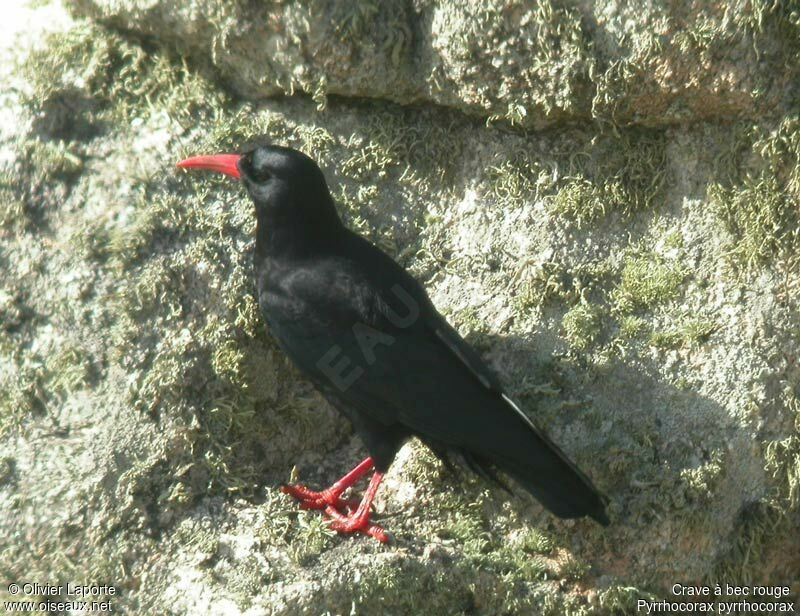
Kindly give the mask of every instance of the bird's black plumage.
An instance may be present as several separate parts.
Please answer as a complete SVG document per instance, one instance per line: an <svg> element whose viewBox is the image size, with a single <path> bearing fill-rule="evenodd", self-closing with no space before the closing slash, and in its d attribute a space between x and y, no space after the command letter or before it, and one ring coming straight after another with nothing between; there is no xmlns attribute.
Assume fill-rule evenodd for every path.
<svg viewBox="0 0 800 616"><path fill-rule="evenodd" d="M491 476L495 468L514 478L555 515L566 518L590 516L602 524L608 523L602 496L580 470L504 395L500 383L479 356L435 309L422 286L386 254L342 225L321 171L314 161L294 149L260 145L245 152L238 161L238 170L256 207L257 223L255 266L259 304L274 338L302 372L311 379L331 403L348 416L369 451L378 471L386 471L404 441L415 435L439 454L452 451L463 456L474 470Z"/></svg>

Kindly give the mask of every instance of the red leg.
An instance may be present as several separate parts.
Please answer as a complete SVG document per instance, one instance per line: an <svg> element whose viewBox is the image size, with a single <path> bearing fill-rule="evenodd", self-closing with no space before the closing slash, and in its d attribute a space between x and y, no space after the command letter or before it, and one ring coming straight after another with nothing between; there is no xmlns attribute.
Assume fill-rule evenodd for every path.
<svg viewBox="0 0 800 616"><path fill-rule="evenodd" d="M389 537L381 527L374 524L369 521L371 506L384 475L376 470L371 478L370 483L358 508L347 515L342 515L334 506L328 506L325 511L332 519L330 527L338 532L345 534L360 532L373 537L383 543L389 543Z"/></svg>
<svg viewBox="0 0 800 616"><path fill-rule="evenodd" d="M281 491L294 497L301 501L301 509L325 509L329 507L346 511L359 505L357 500L344 500L339 497L342 493L370 471L374 467L373 460L369 457L360 462L356 467L327 489L322 491L314 491L302 485L285 485L281 487Z"/></svg>

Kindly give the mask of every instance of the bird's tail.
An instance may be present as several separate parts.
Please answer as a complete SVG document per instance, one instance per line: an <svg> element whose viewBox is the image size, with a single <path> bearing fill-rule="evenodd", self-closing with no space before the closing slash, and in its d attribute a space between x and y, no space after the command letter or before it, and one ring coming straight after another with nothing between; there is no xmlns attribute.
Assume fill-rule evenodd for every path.
<svg viewBox="0 0 800 616"><path fill-rule="evenodd" d="M513 402L503 393L503 400L514 409L527 426L519 426L519 430L508 434L503 440L503 449L493 451L487 456L475 455L476 463L493 465L513 478L554 514L562 518L574 518L588 516L604 526L611 523L605 511L607 500L595 487L589 479L550 439L545 436Z"/></svg>

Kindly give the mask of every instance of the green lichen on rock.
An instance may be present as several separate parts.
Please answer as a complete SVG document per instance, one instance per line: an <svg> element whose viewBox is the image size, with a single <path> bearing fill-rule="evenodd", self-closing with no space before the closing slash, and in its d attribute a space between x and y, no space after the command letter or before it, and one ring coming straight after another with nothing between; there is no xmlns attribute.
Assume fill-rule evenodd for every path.
<svg viewBox="0 0 800 616"><path fill-rule="evenodd" d="M687 273L676 263L663 258L655 253L648 253L638 254L634 252L626 260L620 275L620 282L613 294L617 308L622 313L627 313L637 309L646 309L675 298L681 285Z"/></svg>
<svg viewBox="0 0 800 616"><path fill-rule="evenodd" d="M774 129L755 128L752 148L753 158L740 183L727 187L714 183L709 187L711 204L730 239L726 256L736 270L752 271L769 260L788 259L794 264L800 247L800 217L797 206L800 195L800 121L796 115L786 116Z"/></svg>
<svg viewBox="0 0 800 616"><path fill-rule="evenodd" d="M601 314L596 307L585 304L579 304L565 314L563 320L563 325L566 337L572 346L580 350L585 350L590 344L594 342L600 333L601 319Z"/></svg>

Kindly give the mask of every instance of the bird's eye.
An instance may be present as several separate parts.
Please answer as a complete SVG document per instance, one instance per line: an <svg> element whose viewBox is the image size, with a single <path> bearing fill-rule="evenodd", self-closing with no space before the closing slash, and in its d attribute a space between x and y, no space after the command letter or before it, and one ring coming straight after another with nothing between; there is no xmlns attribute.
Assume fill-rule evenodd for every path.
<svg viewBox="0 0 800 616"><path fill-rule="evenodd" d="M250 168L250 177L257 182L265 182L273 176L265 166L260 166L252 165Z"/></svg>
<svg viewBox="0 0 800 616"><path fill-rule="evenodd" d="M263 166L259 167L253 166L251 174L252 179L259 183L264 182L270 179L272 175L267 168Z"/></svg>
<svg viewBox="0 0 800 616"><path fill-rule="evenodd" d="M257 183L262 183L268 180L272 177L267 165L262 161L257 160L255 151L244 151L240 164L241 168L249 179Z"/></svg>

